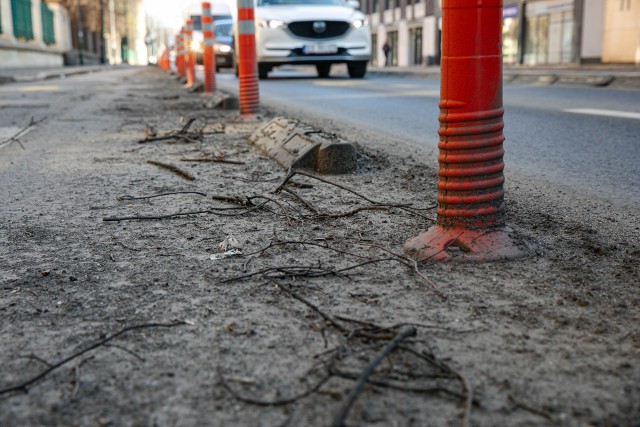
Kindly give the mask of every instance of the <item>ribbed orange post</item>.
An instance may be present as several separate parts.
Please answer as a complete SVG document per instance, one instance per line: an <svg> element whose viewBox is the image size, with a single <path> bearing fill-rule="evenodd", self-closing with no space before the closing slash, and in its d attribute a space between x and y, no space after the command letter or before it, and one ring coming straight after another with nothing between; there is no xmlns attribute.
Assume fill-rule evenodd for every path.
<svg viewBox="0 0 640 427"><path fill-rule="evenodd" d="M211 12L211 4L208 2L202 2L202 23L204 43L203 52L204 78L204 93L213 93L216 89L216 64L214 48L215 38L215 28L213 18Z"/></svg>
<svg viewBox="0 0 640 427"><path fill-rule="evenodd" d="M178 76L185 77L186 73L185 58L184 33L184 26L176 37L176 67Z"/></svg>
<svg viewBox="0 0 640 427"><path fill-rule="evenodd" d="M186 63L187 69L186 73L187 75L187 86L193 86L196 81L196 52L192 49L193 37L193 20L188 20L186 25L185 34Z"/></svg>
<svg viewBox="0 0 640 427"><path fill-rule="evenodd" d="M504 210L503 141L502 64L501 38L502 34L502 0L443 0L443 13L440 116L439 169L437 224L424 233L408 241L404 250L420 259L471 261L486 261L512 259L525 254L514 242L510 230L505 227Z"/></svg>
<svg viewBox="0 0 640 427"><path fill-rule="evenodd" d="M259 108L259 93L255 41L254 4L253 0L238 0L238 68L239 90L239 106L240 114L245 116L257 113Z"/></svg>
<svg viewBox="0 0 640 427"><path fill-rule="evenodd" d="M167 72L170 68L169 55L168 49L165 48L162 52L159 59L158 64L163 70L167 70Z"/></svg>

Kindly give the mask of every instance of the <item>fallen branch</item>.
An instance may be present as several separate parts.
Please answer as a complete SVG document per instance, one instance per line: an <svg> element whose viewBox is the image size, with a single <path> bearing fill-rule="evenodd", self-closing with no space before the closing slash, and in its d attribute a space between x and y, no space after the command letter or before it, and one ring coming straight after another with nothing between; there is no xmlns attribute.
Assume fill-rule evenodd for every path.
<svg viewBox="0 0 640 427"><path fill-rule="evenodd" d="M193 123L197 120L197 117L191 117L180 130L176 131L171 131L163 135L158 136L149 134L143 139L138 141L138 143L143 143L167 140L176 139L181 139L187 142L196 142L194 141L202 139L202 131L190 132L189 133L189 129Z"/></svg>
<svg viewBox="0 0 640 427"><path fill-rule="evenodd" d="M190 174L173 165L161 162L150 160L148 160L147 163L163 168L172 172L186 179L192 181L196 179Z"/></svg>
<svg viewBox="0 0 640 427"><path fill-rule="evenodd" d="M114 339L130 331L135 330L149 328L159 328L161 327L168 328L186 324L187 323L182 321L167 324L159 323L150 323L131 326L125 328L73 354L57 363L51 365L45 370L31 378L17 385L9 387L4 389L0 389L0 395L16 391L22 391L26 393L28 391L28 387L62 366L84 354L101 346L103 346Z"/></svg>
<svg viewBox="0 0 640 427"><path fill-rule="evenodd" d="M332 317L325 313L321 310L315 305L309 301L305 299L293 291L289 288L278 283L272 281L271 283L275 284L279 289L286 293L293 298L301 302L306 305L322 317L326 321L333 325L337 329L341 332L348 333L348 330Z"/></svg>
<svg viewBox="0 0 640 427"><path fill-rule="evenodd" d="M299 175L308 177L319 181L328 184L335 186L353 194L373 204L378 204L376 205L385 204L373 200L350 188L342 185L308 173L290 168L284 180L274 191L275 194L281 192L286 185L295 175Z"/></svg>
<svg viewBox="0 0 640 427"><path fill-rule="evenodd" d="M208 210L204 210L202 211L198 211L180 212L172 214L156 216L140 216L118 217L107 217L103 218L103 222L115 222L135 220L159 220L170 219L188 215L207 214L212 212Z"/></svg>
<svg viewBox="0 0 640 427"><path fill-rule="evenodd" d="M510 394L508 397L509 402L515 406L516 408L524 410L531 413L542 417L553 423L557 422L557 418L551 414L547 412L532 407L517 400Z"/></svg>
<svg viewBox="0 0 640 427"><path fill-rule="evenodd" d="M363 259L372 259L369 257L345 251L335 248L319 243L308 241L284 241L282 242L272 242L267 246L254 252L246 254L247 257L263 253L268 250L272 248L280 246L293 245L299 245L304 246L306 245L313 246L343 254Z"/></svg>
<svg viewBox="0 0 640 427"><path fill-rule="evenodd" d="M154 198L167 196L171 195L186 194L194 194L202 196L207 196L207 194L199 192L193 191L179 191L175 192L162 193L148 196L142 196L138 197L127 195L119 197L118 196L118 200L141 200Z"/></svg>
<svg viewBox="0 0 640 427"><path fill-rule="evenodd" d="M103 222L116 222L136 220L159 220L172 219L184 216L203 214L210 214L220 216L234 217L244 215L263 208L267 202L245 210L241 212L237 212L232 214L226 214L217 211L238 210L244 209L239 207L227 208L211 208L208 210L195 211L179 212L171 214L155 216L140 216L118 217L104 217Z"/></svg>
<svg viewBox="0 0 640 427"><path fill-rule="evenodd" d="M32 116L28 124L12 136L0 142L0 148L13 144L14 142L18 143L23 150L26 149L18 139L25 135L32 130L32 128L46 120L46 117L36 121L33 116Z"/></svg>
<svg viewBox="0 0 640 427"><path fill-rule="evenodd" d="M439 393L446 394L461 400L465 400L465 395L448 389L438 384L427 386L410 386L399 384L395 382L381 380L368 378L367 383L374 385L374 386L412 393L421 394L437 394ZM352 380L358 380L360 376L359 374L340 370L334 367L332 367L330 371L334 376Z"/></svg>
<svg viewBox="0 0 640 427"><path fill-rule="evenodd" d="M346 418L352 406L362 391L369 378L377 366L390 354L395 350L401 342L408 338L416 335L417 331L415 327L408 327L397 335L394 339L383 348L365 368L354 387L336 415L333 420L332 427L344 427Z"/></svg>
<svg viewBox="0 0 640 427"><path fill-rule="evenodd" d="M185 162L198 162L219 163L232 164L239 165L243 165L247 164L245 162L229 160L217 158L181 158L180 161Z"/></svg>
<svg viewBox="0 0 640 427"><path fill-rule="evenodd" d="M321 215L321 212L309 202L305 199L303 198L294 191L288 188L284 187L283 186L282 190L288 193L301 203L308 209L316 215Z"/></svg>
<svg viewBox="0 0 640 427"><path fill-rule="evenodd" d="M340 214L320 214L317 218L339 218L349 216L364 210L372 209L397 208L426 219L432 221L434 220L425 216L418 212L422 211L434 209L437 205L425 208L416 208L411 206L411 204L394 204L376 201L366 196L351 188L325 179L312 174L297 170L290 167L286 176L279 186L273 191L276 194L282 191L287 191L285 187L295 175L305 176L336 187L351 193L364 200L376 206L372 208L360 208ZM301 200L302 203L309 208L309 203ZM311 210L317 210L315 207Z"/></svg>
<svg viewBox="0 0 640 427"><path fill-rule="evenodd" d="M281 406L293 403L318 391L332 376L329 374L324 376L315 386L304 392L293 397L270 401L256 399L242 396L231 388L224 376L220 367L218 367L218 375L222 386L236 399L249 404L261 406Z"/></svg>
<svg viewBox="0 0 640 427"><path fill-rule="evenodd" d="M362 246L366 246L375 248L379 249L396 257L400 260L404 261L403 264L413 268L415 273L424 281L430 285L436 295L443 299L447 299L446 294L439 289L436 284L421 272L420 272L418 263L416 260L409 258L378 245L360 242L354 242L354 243ZM438 255L434 254L433 256Z"/></svg>
<svg viewBox="0 0 640 427"><path fill-rule="evenodd" d="M273 279L281 279L293 277L322 277L332 275L340 277L345 275L340 274L369 264L389 261L398 261L393 258L381 258L367 261L339 269L328 269L317 266L305 266L301 265L272 267L267 268L242 275L229 278L218 283L222 284L245 279L259 275L263 275L264 278ZM269 274L271 273L280 273L278 274Z"/></svg>
<svg viewBox="0 0 640 427"><path fill-rule="evenodd" d="M387 211L391 208L396 206L380 205L373 206L363 206L344 212L332 214L330 213L322 213L314 217L317 219L335 219L342 218L355 215L360 212L366 211L377 210L382 210Z"/></svg>

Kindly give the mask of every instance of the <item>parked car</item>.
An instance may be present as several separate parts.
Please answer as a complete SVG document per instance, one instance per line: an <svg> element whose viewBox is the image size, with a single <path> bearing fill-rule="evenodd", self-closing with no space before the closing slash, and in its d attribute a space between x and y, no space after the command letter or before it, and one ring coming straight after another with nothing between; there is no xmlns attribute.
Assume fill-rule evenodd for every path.
<svg viewBox="0 0 640 427"><path fill-rule="evenodd" d="M233 29L233 19L228 19L226 20L220 20L215 22L215 44L214 46L216 62L216 70L218 71L222 68L233 68L235 63L234 52L234 44L232 31Z"/></svg>
<svg viewBox="0 0 640 427"><path fill-rule="evenodd" d="M346 63L350 77L361 78L365 76L371 52L371 35L365 15L356 9L360 4L354 0L256 0L255 16L256 20L256 47L259 77L263 80L274 67L287 64L298 64L315 65L319 77L328 77L332 64Z"/></svg>
<svg viewBox="0 0 640 427"><path fill-rule="evenodd" d="M233 34L232 36L233 21L230 16L222 18L214 16L215 34L215 40L214 49L216 60L216 70L218 71L222 68L234 68L234 60ZM198 65L203 63L204 39L203 33L200 25L193 33L193 40L190 48L195 51Z"/></svg>

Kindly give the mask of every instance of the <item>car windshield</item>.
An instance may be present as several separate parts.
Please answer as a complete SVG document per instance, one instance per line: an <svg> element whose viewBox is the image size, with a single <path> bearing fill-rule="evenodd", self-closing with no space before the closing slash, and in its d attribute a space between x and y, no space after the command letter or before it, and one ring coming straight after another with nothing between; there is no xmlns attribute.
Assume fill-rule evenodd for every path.
<svg viewBox="0 0 640 427"><path fill-rule="evenodd" d="M218 37L226 37L231 36L232 24L231 22L225 22L223 23L216 23L215 28L215 35Z"/></svg>
<svg viewBox="0 0 640 427"><path fill-rule="evenodd" d="M257 0L257 6L270 6L293 5L311 5L344 6L345 2L342 0Z"/></svg>

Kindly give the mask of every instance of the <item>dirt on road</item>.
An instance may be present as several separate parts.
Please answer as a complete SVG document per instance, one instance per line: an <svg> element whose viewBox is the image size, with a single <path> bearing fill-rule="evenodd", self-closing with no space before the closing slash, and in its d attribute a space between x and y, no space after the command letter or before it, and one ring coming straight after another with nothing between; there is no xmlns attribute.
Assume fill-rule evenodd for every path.
<svg viewBox="0 0 640 427"><path fill-rule="evenodd" d="M238 122L235 111L203 108L206 97L188 92L168 74L154 68L131 68L44 82L1 86L0 140L45 117L17 142L0 145L0 425L121 426L496 426L501 425L640 426L640 215L602 200L588 199L552 184L507 176L507 222L527 244L531 256L504 264L415 263L402 255L402 243L434 224L437 173L426 149L398 142L387 144L359 131L324 128L325 132L344 134L359 147L359 169L353 174L321 178L296 174L282 186L287 173L246 140L261 122ZM170 138L138 143L170 132ZM274 114L265 110L262 121Z"/></svg>

